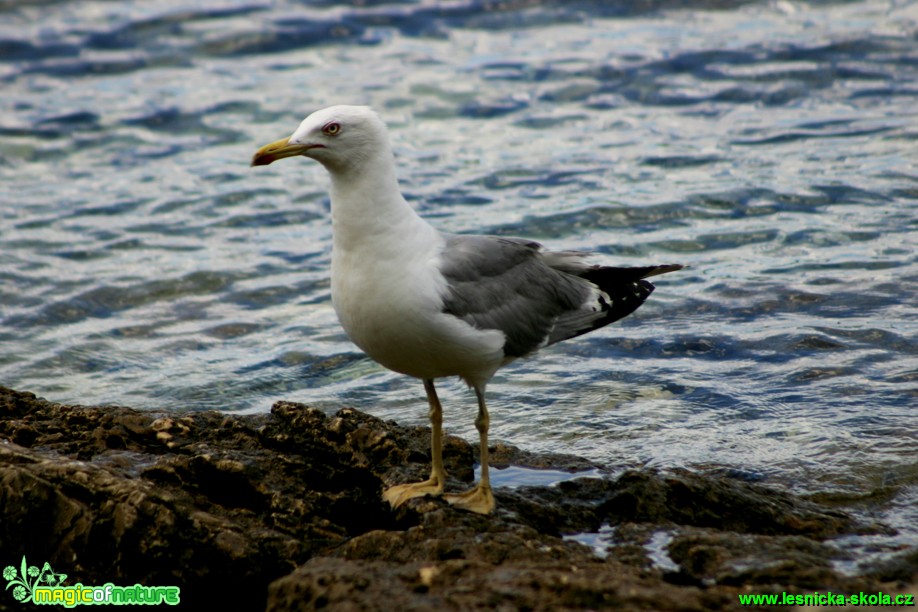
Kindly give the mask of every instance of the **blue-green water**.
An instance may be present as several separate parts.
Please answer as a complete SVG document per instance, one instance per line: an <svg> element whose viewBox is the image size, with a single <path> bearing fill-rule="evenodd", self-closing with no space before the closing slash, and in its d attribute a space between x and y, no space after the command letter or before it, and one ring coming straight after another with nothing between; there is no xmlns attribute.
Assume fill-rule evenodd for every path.
<svg viewBox="0 0 918 612"><path fill-rule="evenodd" d="M846 507L901 530L898 536L844 543L885 555L918 539L918 7L904 2L367 2L354 7L332 2L88 2L0 3L0 383L62 402L125 404L141 408L264 412L278 398L306 402L332 410L345 403L407 424L427 422L421 383L384 371L357 352L338 327L329 299L330 227L324 170L303 159L252 170L247 164L256 147L289 134L308 112L333 103L371 103L389 124L406 196L442 230L534 237L555 248L594 250L609 264L685 263L690 269L661 278L649 303L622 324L561 345L503 370L489 387L493 436L534 451L573 452L615 467L642 465L722 470L800 493L883 500ZM458 382L441 383L449 431L474 439L474 399Z"/></svg>

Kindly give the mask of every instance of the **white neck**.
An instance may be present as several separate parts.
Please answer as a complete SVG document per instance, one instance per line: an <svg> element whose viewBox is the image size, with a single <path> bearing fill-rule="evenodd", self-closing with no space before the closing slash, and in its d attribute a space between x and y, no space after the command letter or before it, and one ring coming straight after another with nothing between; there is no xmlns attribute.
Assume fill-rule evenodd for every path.
<svg viewBox="0 0 918 612"><path fill-rule="evenodd" d="M401 195L396 177L393 157L389 155L362 160L358 167L353 167L329 169L332 178L331 191L331 209L335 249L355 253L387 236L403 236L417 232L426 233L434 231L414 210ZM401 244L397 238L389 244Z"/></svg>

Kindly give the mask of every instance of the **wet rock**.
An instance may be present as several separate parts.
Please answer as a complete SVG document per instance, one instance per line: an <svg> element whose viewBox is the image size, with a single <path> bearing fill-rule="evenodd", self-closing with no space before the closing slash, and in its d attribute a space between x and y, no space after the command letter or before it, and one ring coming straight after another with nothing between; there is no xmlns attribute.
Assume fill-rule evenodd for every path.
<svg viewBox="0 0 918 612"><path fill-rule="evenodd" d="M885 584L890 585L886 592L891 592L912 596L911 600L913 604L918 604L918 546L889 558L877 563L873 563L865 569L868 576L875 580L881 581Z"/></svg>
<svg viewBox="0 0 918 612"><path fill-rule="evenodd" d="M571 455L552 453L544 453L540 454L529 452L499 441L489 444L490 465L498 470L511 465L536 469L550 469L571 472L579 472L591 470L602 470L603 466L583 458ZM476 456L480 447L476 444L472 447Z"/></svg>
<svg viewBox="0 0 918 612"><path fill-rule="evenodd" d="M720 475L632 470L616 476L588 461L564 455L535 455L498 442L491 452L499 464L588 474L553 485L496 490L498 510L488 518L454 509L438 498L416 498L394 512L380 500L380 492L392 483L426 477L429 469L429 431L422 427L404 427L346 407L331 416L302 404L279 402L265 415L239 416L210 412L147 413L122 407L89 407L54 404L28 394L0 388L0 549L12 564L24 556L68 574L68 584L179 585L183 608L292 609L390 610L541 609L704 610L739 609L737 593L758 590L801 592L820 588L875 589L885 580L908 581L915 559L904 554L901 562L854 578L837 575L831 562L845 555L830 544L835 535L872 532L877 526L862 525L843 512L760 485ZM444 445L449 489L462 490L472 481L475 447L450 436ZM566 536L604 531L610 535L604 548L594 549Z"/></svg>
<svg viewBox="0 0 918 612"><path fill-rule="evenodd" d="M678 529L667 549L671 559L679 566L680 573L689 576L699 583L742 586L781 584L790 584L799 589L822 590L831 589L837 592L852 592L864 584L865 580L840 576L832 570L831 560L845 555L822 543L802 536L767 536L693 529Z"/></svg>
<svg viewBox="0 0 918 612"><path fill-rule="evenodd" d="M617 481L615 491L604 504L604 509L613 521L665 522L702 527L712 527L726 531L772 535L800 534L818 538L823 538L844 533L868 533L878 531L878 526L856 524L848 514L813 504L772 488L727 478L706 477L683 470L677 470L663 476L649 472L627 472Z"/></svg>

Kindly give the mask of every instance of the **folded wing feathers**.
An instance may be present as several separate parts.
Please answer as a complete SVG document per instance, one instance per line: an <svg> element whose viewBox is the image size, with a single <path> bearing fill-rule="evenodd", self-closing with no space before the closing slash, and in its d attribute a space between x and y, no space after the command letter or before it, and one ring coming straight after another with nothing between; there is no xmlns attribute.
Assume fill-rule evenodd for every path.
<svg viewBox="0 0 918 612"><path fill-rule="evenodd" d="M585 263L588 253L566 251L546 253L536 242L496 237L448 235L440 269L451 288L444 300L444 311L454 315L481 329L500 329L506 336L504 351L508 357L520 357L546 345L586 333L623 318L638 308L655 288L646 278L681 269L680 264L639 267L614 267L592 266Z"/></svg>

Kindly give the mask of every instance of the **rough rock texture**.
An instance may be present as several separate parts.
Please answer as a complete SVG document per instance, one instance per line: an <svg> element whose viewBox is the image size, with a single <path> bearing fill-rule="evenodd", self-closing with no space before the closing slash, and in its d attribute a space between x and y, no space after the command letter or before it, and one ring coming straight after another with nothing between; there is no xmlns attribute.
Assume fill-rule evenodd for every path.
<svg viewBox="0 0 918 612"><path fill-rule="evenodd" d="M331 416L303 405L279 401L267 415L236 416L212 412L152 413L120 407L64 406L0 387L0 564L17 564L22 555L68 574L67 584L179 585L183 609L294 610L323 608L343 610L590 609L645 610L739 610L738 592L907 591L918 573L915 550L853 578L836 573L830 562L845 555L826 541L837 535L876 531L878 526L859 524L845 513L758 484L688 472L628 471L614 478L578 457L532 455L502 444L494 447L495 464L586 471L591 475L550 486L496 490L498 511L489 518L455 510L435 498L416 499L394 513L381 501L380 492L388 484L426 476L429 444L427 428L407 428L346 408ZM474 448L459 438L447 437L444 455L452 489L462 489L472 477ZM595 533L605 529L604 557L567 535ZM6 591L0 598L0 609L22 609Z"/></svg>

